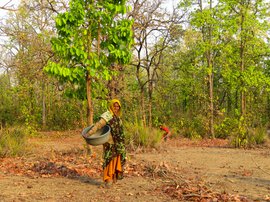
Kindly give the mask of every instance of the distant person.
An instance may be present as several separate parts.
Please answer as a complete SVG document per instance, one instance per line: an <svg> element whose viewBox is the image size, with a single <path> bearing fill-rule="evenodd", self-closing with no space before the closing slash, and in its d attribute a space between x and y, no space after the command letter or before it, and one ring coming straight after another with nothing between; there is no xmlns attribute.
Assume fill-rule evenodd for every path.
<svg viewBox="0 0 270 202"><path fill-rule="evenodd" d="M162 140L167 141L167 140L171 135L171 133L168 127L163 126L165 125L160 125L160 130L164 131L163 135L162 136Z"/></svg>
<svg viewBox="0 0 270 202"><path fill-rule="evenodd" d="M122 111L120 101L116 99L114 99L109 102L108 106L108 110L100 116L100 119L88 133L89 136L95 133L99 129L103 127L107 124L111 127L111 137L109 141L103 145L103 178L105 187L109 187L118 180L123 178L124 166L126 159L126 153L124 135L123 126L121 118Z"/></svg>

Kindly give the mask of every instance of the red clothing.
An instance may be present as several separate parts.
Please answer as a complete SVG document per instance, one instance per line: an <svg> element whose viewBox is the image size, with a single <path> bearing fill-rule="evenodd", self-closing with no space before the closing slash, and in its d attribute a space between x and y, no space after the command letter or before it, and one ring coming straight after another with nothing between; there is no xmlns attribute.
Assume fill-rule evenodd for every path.
<svg viewBox="0 0 270 202"><path fill-rule="evenodd" d="M162 139L166 141L169 137L170 136L170 132L169 128L168 128L164 126L160 126L160 129L166 132L162 135Z"/></svg>
<svg viewBox="0 0 270 202"><path fill-rule="evenodd" d="M169 133L170 132L169 128L168 128L164 126L160 126L160 129L166 131L164 132Z"/></svg>

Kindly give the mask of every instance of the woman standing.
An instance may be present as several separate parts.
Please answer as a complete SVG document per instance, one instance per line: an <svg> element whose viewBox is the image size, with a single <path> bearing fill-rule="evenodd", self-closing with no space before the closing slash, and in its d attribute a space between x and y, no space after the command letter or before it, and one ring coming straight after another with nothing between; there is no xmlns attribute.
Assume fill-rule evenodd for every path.
<svg viewBox="0 0 270 202"><path fill-rule="evenodd" d="M109 102L108 110L100 116L100 119L88 133L90 135L94 134L97 130L103 127L107 124L111 127L111 135L110 140L103 145L103 179L105 183L105 186L109 186L114 183L119 179L123 178L124 165L126 160L126 152L124 138L123 126L121 118L121 105L119 100L114 99Z"/></svg>

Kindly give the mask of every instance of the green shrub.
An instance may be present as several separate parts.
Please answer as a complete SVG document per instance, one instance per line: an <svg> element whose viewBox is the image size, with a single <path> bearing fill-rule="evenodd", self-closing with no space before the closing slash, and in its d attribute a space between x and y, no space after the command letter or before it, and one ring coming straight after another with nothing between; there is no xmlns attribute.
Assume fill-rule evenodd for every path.
<svg viewBox="0 0 270 202"><path fill-rule="evenodd" d="M158 129L160 128L151 128L145 127L141 124L135 123L125 123L125 131L126 143L127 147L134 150L135 149L139 147L150 148L155 147L159 146L158 145L161 141L162 136L162 132Z"/></svg>
<svg viewBox="0 0 270 202"><path fill-rule="evenodd" d="M215 137L218 138L226 139L227 138L231 136L229 135L231 135L233 131L237 130L239 122L236 118L225 118L220 124L216 125L215 126Z"/></svg>
<svg viewBox="0 0 270 202"><path fill-rule="evenodd" d="M251 135L252 142L254 142L256 144L261 144L265 143L265 142L267 138L267 133L265 129L266 128L260 127L254 129L254 133L249 134Z"/></svg>
<svg viewBox="0 0 270 202"><path fill-rule="evenodd" d="M0 157L9 156L15 156L20 155L24 153L26 148L26 141L25 130L22 128L5 128L7 129L2 129L0 132Z"/></svg>
<svg viewBox="0 0 270 202"><path fill-rule="evenodd" d="M71 100L70 103L58 103L54 104L56 110L52 111L51 112L48 116L47 119L47 127L51 129L52 130L67 130L76 128L81 120L80 119L80 107L73 103L75 101Z"/></svg>
<svg viewBox="0 0 270 202"><path fill-rule="evenodd" d="M185 119L187 120L183 120L183 126L180 132L184 137L191 139L202 139L202 138L207 136L208 132L207 133L209 126L209 121L204 117L200 115L197 116L190 119L190 118Z"/></svg>
<svg viewBox="0 0 270 202"><path fill-rule="evenodd" d="M236 147L249 147L260 144L264 143L267 137L267 135L265 130L263 127L259 127L253 128L248 125L243 117L241 117L238 122L237 128L233 129L231 132L231 137L230 135L231 140L231 144L235 146Z"/></svg>

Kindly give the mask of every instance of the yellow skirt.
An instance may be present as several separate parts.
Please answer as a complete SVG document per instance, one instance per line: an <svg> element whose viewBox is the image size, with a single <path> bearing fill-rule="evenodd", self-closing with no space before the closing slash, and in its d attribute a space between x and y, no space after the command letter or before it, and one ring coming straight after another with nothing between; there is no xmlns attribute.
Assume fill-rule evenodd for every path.
<svg viewBox="0 0 270 202"><path fill-rule="evenodd" d="M103 180L109 182L107 181L115 180L116 178L116 174L120 172L120 173L123 172L121 162L121 158L119 154L118 156L112 159L109 164L105 167L103 175Z"/></svg>

